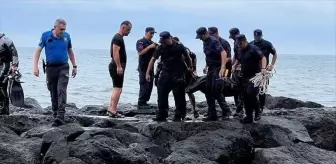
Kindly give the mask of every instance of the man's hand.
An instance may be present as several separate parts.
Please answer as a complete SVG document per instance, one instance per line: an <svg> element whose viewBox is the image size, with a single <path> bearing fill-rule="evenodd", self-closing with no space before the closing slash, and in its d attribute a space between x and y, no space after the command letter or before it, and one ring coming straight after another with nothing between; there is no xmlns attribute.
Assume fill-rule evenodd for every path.
<svg viewBox="0 0 336 164"><path fill-rule="evenodd" d="M220 78L226 76L224 75L225 71L225 68L221 68L219 72L219 76Z"/></svg>
<svg viewBox="0 0 336 164"><path fill-rule="evenodd" d="M264 68L261 69L262 74L264 74L268 71Z"/></svg>
<svg viewBox="0 0 336 164"><path fill-rule="evenodd" d="M273 65L271 64L269 64L266 69L269 71L272 71L273 69Z"/></svg>
<svg viewBox="0 0 336 164"><path fill-rule="evenodd" d="M155 48L157 45L157 43L152 43L152 44L148 46L151 48Z"/></svg>
<svg viewBox="0 0 336 164"><path fill-rule="evenodd" d="M11 66L11 70L16 71L18 69L17 66L13 66L15 65Z"/></svg>
<svg viewBox="0 0 336 164"><path fill-rule="evenodd" d="M77 68L73 68L72 71L72 76L73 78L76 77L77 73Z"/></svg>
<svg viewBox="0 0 336 164"><path fill-rule="evenodd" d="M208 70L208 67L207 66L203 69L203 73L206 74L207 74Z"/></svg>
<svg viewBox="0 0 336 164"><path fill-rule="evenodd" d="M39 69L38 68L34 68L33 74L37 77L39 77Z"/></svg>
<svg viewBox="0 0 336 164"><path fill-rule="evenodd" d="M122 75L124 70L123 69L121 66L117 66L117 73L118 75Z"/></svg>
<svg viewBox="0 0 336 164"><path fill-rule="evenodd" d="M146 72L146 81L149 82L151 81L151 77L148 72L147 74Z"/></svg>

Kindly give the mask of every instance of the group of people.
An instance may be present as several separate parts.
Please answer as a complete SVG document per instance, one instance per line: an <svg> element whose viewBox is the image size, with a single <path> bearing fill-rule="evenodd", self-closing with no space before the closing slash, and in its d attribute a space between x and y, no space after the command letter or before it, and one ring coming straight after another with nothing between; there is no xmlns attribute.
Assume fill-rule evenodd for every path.
<svg viewBox="0 0 336 164"><path fill-rule="evenodd" d="M169 92L173 92L175 103L175 114L173 120L178 122L184 120L186 116L186 103L185 94L188 95L194 111L194 116L199 117L195 107L195 98L193 94L196 91L204 92L208 106L208 114L202 121L214 121L218 120L215 104L216 100L222 110L222 119L226 119L231 115L231 111L225 99L227 91L223 83L232 76L236 77L235 93L228 96L234 96L237 109L235 115L243 114L245 108L246 117L242 119L242 123L251 123L260 119L262 111L265 105L265 95L259 95L258 90L249 80L257 73L272 69L276 61L277 55L273 45L269 41L262 39L262 31L258 29L254 31L254 41L249 43L244 34L240 34L239 28L233 28L229 30L230 38L234 40L234 56L231 58L231 47L228 41L219 36L217 27L201 27L196 30L196 39L200 39L203 43L203 49L206 65L203 70L204 76L198 76L196 72L197 56L180 42L178 37L173 37L168 31L164 31L159 34L161 40L157 43L151 40L156 32L153 27L146 27L144 37L135 42L139 57L138 63L139 81L140 86L138 104L138 109L148 109L152 108L148 103L153 89L153 85L157 85L158 109L154 121L166 121L169 109L168 100ZM47 87L50 92L53 115L55 119L53 126L63 125L67 95L67 89L70 67L68 63L69 58L72 65L72 78L77 75L77 66L70 36L66 31L66 21L62 19L57 19L52 30L47 31L42 34L39 45L35 53L33 70L35 76L39 76L38 63L42 49L45 48L46 62L43 69L47 78ZM113 89L107 113L109 117L120 118L125 116L118 111L117 107L122 91L127 60L126 48L123 37L128 36L132 28L131 21L123 21L118 32L113 36L110 49L111 61L109 65L109 72L112 79ZM10 69L16 70L18 66L18 55L13 43L10 39L0 34L0 52L1 88L5 88L7 83L3 79ZM193 89L187 88L202 80L204 84ZM5 103L5 107L0 114L9 114L8 109L9 103ZM154 64L157 59L160 59L154 74ZM269 60L269 54L274 54L270 64Z"/></svg>

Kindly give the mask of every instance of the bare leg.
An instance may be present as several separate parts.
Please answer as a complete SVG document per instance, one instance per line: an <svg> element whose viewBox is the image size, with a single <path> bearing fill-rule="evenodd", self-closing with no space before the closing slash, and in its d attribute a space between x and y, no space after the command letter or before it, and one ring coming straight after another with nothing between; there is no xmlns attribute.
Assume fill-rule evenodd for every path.
<svg viewBox="0 0 336 164"><path fill-rule="evenodd" d="M194 97L193 93L188 93L189 100L191 104L193 113L194 114L194 118L198 118L199 116L198 111L197 113L196 108L195 95Z"/></svg>
<svg viewBox="0 0 336 164"><path fill-rule="evenodd" d="M122 92L122 88L113 88L113 89L110 101L109 107L109 111L113 113L116 113L117 111L117 107L120 97L120 96Z"/></svg>

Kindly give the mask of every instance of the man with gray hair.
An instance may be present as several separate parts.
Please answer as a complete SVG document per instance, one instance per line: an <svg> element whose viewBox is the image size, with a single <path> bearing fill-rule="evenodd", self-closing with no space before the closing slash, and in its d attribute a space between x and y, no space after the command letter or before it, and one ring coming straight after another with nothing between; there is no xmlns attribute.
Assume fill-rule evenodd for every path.
<svg viewBox="0 0 336 164"><path fill-rule="evenodd" d="M0 34L0 115L9 115L9 97L7 92L8 80L6 77L11 69L13 71L17 70L18 64L19 64L17 51L12 40L5 36L5 34L1 33Z"/></svg>
<svg viewBox="0 0 336 164"><path fill-rule="evenodd" d="M52 126L59 126L64 124L65 109L67 98L67 87L69 79L69 67L68 60L69 58L73 66L72 73L72 77L75 77L77 73L77 67L74 53L72 49L72 44L70 36L66 31L66 21L62 19L57 19L52 30L44 32L41 37L38 47L36 50L34 60L34 76L39 77L38 63L42 49L45 48L46 62L43 70L46 70L47 84L48 90L50 91L53 114L55 120Z"/></svg>

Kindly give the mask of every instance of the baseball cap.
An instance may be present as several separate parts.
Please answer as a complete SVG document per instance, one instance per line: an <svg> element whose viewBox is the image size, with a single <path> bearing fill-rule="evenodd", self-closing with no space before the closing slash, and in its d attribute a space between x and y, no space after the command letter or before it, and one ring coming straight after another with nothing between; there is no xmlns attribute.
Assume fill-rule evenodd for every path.
<svg viewBox="0 0 336 164"><path fill-rule="evenodd" d="M216 27L209 27L208 30L210 34L213 34L218 33L218 28Z"/></svg>
<svg viewBox="0 0 336 164"><path fill-rule="evenodd" d="M164 31L160 33L160 39L167 39L171 37L170 33L168 31Z"/></svg>
<svg viewBox="0 0 336 164"><path fill-rule="evenodd" d="M262 30L258 29L254 30L254 36L262 36Z"/></svg>
<svg viewBox="0 0 336 164"><path fill-rule="evenodd" d="M196 30L196 34L197 34L195 39L199 39L201 36L206 34L207 33L207 29L205 27L201 27Z"/></svg>
<svg viewBox="0 0 336 164"><path fill-rule="evenodd" d="M238 28L232 28L229 30L230 36L230 38L232 38L237 35L241 33L240 32Z"/></svg>
<svg viewBox="0 0 336 164"><path fill-rule="evenodd" d="M239 34L237 35L236 36L236 41L239 43L243 41L246 41L247 40L245 35L243 34Z"/></svg>
<svg viewBox="0 0 336 164"><path fill-rule="evenodd" d="M145 30L146 34L147 32L156 33L155 29L152 27L147 27Z"/></svg>

